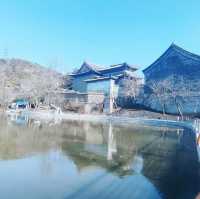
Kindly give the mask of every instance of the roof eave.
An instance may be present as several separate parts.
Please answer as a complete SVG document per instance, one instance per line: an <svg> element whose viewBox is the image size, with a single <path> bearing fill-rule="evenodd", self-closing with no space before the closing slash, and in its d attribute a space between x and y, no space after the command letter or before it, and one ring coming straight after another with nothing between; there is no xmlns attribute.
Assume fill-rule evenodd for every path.
<svg viewBox="0 0 200 199"><path fill-rule="evenodd" d="M146 68L141 71L144 73L144 74L154 66L163 56L167 54L167 52L174 46L173 42L167 49L168 50L164 50L166 51L159 57L150 65Z"/></svg>
<svg viewBox="0 0 200 199"><path fill-rule="evenodd" d="M101 81L108 80L112 80L110 79L115 80L118 78L110 77L104 77L106 78L101 78L91 79L83 80L88 83L89 82Z"/></svg>
<svg viewBox="0 0 200 199"><path fill-rule="evenodd" d="M102 74L96 71L92 70L87 72L81 73L76 73L72 74L74 73L70 74L69 75L69 76L73 76L73 77L86 75L91 74L89 73L96 74L102 76Z"/></svg>
<svg viewBox="0 0 200 199"><path fill-rule="evenodd" d="M190 52L180 47L173 43L172 43L168 49L154 62L149 66L146 69L142 70L144 74L149 70L158 62L159 62L159 60L167 54L170 50L174 50L175 51L183 56L188 57L190 59L194 59L195 61L199 61L200 63L200 56L196 54Z"/></svg>

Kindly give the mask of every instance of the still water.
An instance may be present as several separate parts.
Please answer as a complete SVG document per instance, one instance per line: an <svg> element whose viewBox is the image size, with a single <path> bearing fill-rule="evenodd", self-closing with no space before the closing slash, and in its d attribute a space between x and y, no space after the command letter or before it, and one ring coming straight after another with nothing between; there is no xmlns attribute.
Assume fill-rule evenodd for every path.
<svg viewBox="0 0 200 199"><path fill-rule="evenodd" d="M190 132L181 128L159 127L132 125L127 126L87 122L67 121L49 121L44 122L28 118L24 116L6 116L0 115L0 198L7 199L86 199L94 198L97 199L112 199L116 198L129 199L152 199L167 198L194 199L200 190L199 173L199 166L195 144L194 135Z"/></svg>

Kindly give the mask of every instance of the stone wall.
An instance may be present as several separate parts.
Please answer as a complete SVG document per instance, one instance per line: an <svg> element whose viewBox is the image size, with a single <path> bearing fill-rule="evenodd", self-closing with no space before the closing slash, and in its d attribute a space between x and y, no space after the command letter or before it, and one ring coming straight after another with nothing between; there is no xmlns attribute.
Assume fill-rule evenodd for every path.
<svg viewBox="0 0 200 199"><path fill-rule="evenodd" d="M67 93L65 93L65 109L77 112L85 113L98 112L102 112L104 99L104 94L102 93L93 93L95 92L87 93L69 92Z"/></svg>
<svg viewBox="0 0 200 199"><path fill-rule="evenodd" d="M143 96L141 95L139 96L140 100L139 100L144 106L153 110L163 112L163 108L166 113L175 114L185 114L200 115L200 79L195 75L188 74L182 75L176 75L172 75L162 79L157 79L153 80L153 79L146 81L145 87L149 88L144 90Z"/></svg>
<svg viewBox="0 0 200 199"><path fill-rule="evenodd" d="M200 115L200 92L198 84L200 85L200 80L196 79L193 80L188 83L188 79L182 80L177 77L175 82L170 78L164 80L168 82L168 85L166 85L161 81L155 81L156 85L160 86L160 92L158 88L158 93L153 89L151 87L150 82L141 87L137 97L127 96L128 97L120 96L117 99L117 103L120 107L124 108L133 109L147 109L152 110L158 112L163 112L163 108L165 113L173 114L178 115L182 114L193 115ZM172 89L172 91L169 91L168 88ZM164 88L163 92L161 88Z"/></svg>

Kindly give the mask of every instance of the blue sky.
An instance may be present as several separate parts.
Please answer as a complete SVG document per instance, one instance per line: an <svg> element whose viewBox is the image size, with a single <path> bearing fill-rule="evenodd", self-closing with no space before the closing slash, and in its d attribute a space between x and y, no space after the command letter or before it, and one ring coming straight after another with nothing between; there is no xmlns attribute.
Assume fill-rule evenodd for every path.
<svg viewBox="0 0 200 199"><path fill-rule="evenodd" d="M74 68L79 67L84 60L101 65L107 65L125 62L145 68L158 58L168 47L173 42L190 51L200 54L200 0L107 0L5 0L1 0L0 22L1 26L0 31L0 56L23 58L46 66L53 67L60 71L69 72Z"/></svg>

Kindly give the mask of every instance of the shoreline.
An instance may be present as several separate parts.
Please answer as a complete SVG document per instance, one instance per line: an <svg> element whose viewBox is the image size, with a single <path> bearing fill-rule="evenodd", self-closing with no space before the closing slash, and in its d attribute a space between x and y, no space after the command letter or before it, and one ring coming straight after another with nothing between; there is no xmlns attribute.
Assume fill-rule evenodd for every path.
<svg viewBox="0 0 200 199"><path fill-rule="evenodd" d="M159 126L165 126L169 125L173 127L179 127L188 128L196 132L192 122L186 121L180 121L168 119L147 118L143 117L134 117L122 115L118 115L94 114L87 114L71 113L63 112L59 114L49 111L26 111L21 113L29 116L30 118L35 119L46 121L50 120L54 120L58 121L61 120L82 121L96 122L105 123L111 122L112 124L123 125L139 124Z"/></svg>

